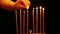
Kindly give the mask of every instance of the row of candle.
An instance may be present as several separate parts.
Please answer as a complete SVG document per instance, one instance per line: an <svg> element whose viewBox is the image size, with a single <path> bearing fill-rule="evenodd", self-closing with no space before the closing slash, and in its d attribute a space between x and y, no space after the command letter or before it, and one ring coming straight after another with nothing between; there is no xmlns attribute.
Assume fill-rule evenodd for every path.
<svg viewBox="0 0 60 34"><path fill-rule="evenodd" d="M44 34L44 7L43 9L40 5L40 33L42 33L42 29ZM23 11L23 15L24 13L23 18L24 18L23 21L23 33L22 32L22 17L21 8L20 11L20 34L22 34L25 33L25 11ZM36 7L36 33L38 33L38 7ZM18 25L17 14L17 10L15 10L16 20L16 34L18 34ZM33 24L33 32L35 32L34 19L34 9L35 9L34 7L32 12ZM28 16L29 12L28 14L29 10L28 12L29 6L27 6L27 32L28 34L28 23L29 19L28 18L29 18ZM42 24L43 22L43 26Z"/></svg>
<svg viewBox="0 0 60 34"><path fill-rule="evenodd" d="M40 5L40 33L44 33L44 7L43 9ZM36 7L36 33L38 33L38 7ZM35 22L34 19L34 9L35 9L34 7L32 12L33 14L32 13L33 21L33 32L35 32L35 28L34 23Z"/></svg>
<svg viewBox="0 0 60 34"><path fill-rule="evenodd" d="M23 17L23 23L22 21L22 12L20 8L20 34L24 34L22 32L22 28L24 33L25 31L25 10L23 13L24 14ZM17 14L17 10L15 10L16 20L16 34L18 34L18 23ZM28 32L28 10L29 6L27 6L27 34ZM23 24L23 29L22 26L22 22Z"/></svg>

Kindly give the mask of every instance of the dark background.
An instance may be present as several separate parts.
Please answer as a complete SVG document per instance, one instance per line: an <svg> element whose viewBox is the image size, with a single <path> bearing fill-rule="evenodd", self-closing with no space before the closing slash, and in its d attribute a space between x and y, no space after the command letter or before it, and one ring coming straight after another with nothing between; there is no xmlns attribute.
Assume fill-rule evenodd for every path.
<svg viewBox="0 0 60 34"><path fill-rule="evenodd" d="M30 0L31 1L30 11L32 10L32 8L37 6L42 6L45 7L45 31L47 34L53 34L56 33L57 31L56 29L57 27L56 26L57 23L54 23L59 21L56 21L56 18L58 19L56 16L58 15L56 15L57 12L55 13L56 10L55 9L56 8L57 2L55 3L55 1L52 0ZM15 34L16 31L15 31L15 14L14 11L7 11L2 9L0 10L0 16L2 17L0 19L1 20L0 23L2 23L2 25L1 25L2 27L1 28L4 28L2 30L2 32L7 34ZM31 22L29 22L30 25L29 27L31 27ZM29 29L32 29L32 28L29 28ZM31 15L28 15L31 16ZM31 13L31 12L30 12ZM31 19L30 20L31 20Z"/></svg>

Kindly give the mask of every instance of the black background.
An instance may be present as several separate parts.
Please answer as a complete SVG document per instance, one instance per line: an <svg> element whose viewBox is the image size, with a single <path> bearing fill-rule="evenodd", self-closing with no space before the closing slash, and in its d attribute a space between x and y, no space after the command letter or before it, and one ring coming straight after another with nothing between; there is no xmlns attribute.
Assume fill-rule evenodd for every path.
<svg viewBox="0 0 60 34"><path fill-rule="evenodd" d="M30 10L31 8L32 10L32 8L37 6L41 6L45 7L45 32L48 34L53 34L59 32L57 31L58 29L56 31L57 26L56 28L56 25L58 21L55 21L59 18L56 17L58 12L56 12L57 7L55 6L58 4L60 4L52 0L30 0L31 2ZM3 28L2 31L3 33L10 34L15 34L15 16L14 12L10 11L6 11L2 9L1 9L0 13L1 17L0 21L1 19L0 23L2 23L1 27L2 26L1 28ZM30 13L31 13L31 12L30 11ZM56 23L55 24L55 22L56 22ZM30 24L31 24L31 23L30 22ZM31 27L31 26L30 25L30 27Z"/></svg>

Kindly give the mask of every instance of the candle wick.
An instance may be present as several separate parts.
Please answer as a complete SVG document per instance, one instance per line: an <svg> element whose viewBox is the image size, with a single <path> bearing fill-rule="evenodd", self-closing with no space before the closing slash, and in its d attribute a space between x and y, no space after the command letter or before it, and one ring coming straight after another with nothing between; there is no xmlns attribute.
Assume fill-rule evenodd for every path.
<svg viewBox="0 0 60 34"><path fill-rule="evenodd" d="M27 6L27 9L29 9L29 6Z"/></svg>

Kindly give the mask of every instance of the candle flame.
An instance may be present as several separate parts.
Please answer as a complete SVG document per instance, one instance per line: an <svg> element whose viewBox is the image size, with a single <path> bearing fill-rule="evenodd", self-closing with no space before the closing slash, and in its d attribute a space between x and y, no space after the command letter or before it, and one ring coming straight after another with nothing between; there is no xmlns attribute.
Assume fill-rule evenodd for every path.
<svg viewBox="0 0 60 34"><path fill-rule="evenodd" d="M34 7L33 9L35 9Z"/></svg>
<svg viewBox="0 0 60 34"><path fill-rule="evenodd" d="M40 8L41 9L42 9L41 5Z"/></svg>
<svg viewBox="0 0 60 34"><path fill-rule="evenodd" d="M38 7L35 8L38 9Z"/></svg>
<svg viewBox="0 0 60 34"><path fill-rule="evenodd" d="M44 11L44 8L43 9Z"/></svg>
<svg viewBox="0 0 60 34"><path fill-rule="evenodd" d="M27 9L29 9L29 6L27 6Z"/></svg>

